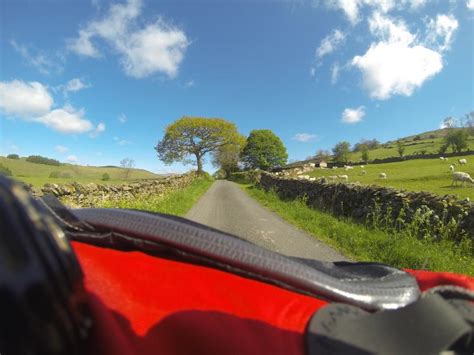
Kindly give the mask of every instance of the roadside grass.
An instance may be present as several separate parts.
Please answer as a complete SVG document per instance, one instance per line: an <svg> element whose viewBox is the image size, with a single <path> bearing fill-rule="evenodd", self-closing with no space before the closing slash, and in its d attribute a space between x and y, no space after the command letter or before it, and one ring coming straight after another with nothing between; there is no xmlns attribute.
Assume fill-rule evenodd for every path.
<svg viewBox="0 0 474 355"><path fill-rule="evenodd" d="M382 262L396 267L403 268L423 269L435 271L446 271L474 275L474 257L472 253L472 245L466 243L456 244L452 241L444 239L437 241L417 239L403 232L389 232L354 222L346 218L337 218L329 213L309 208L302 199L283 201L273 191L268 192L250 185L240 185L249 195L271 210L275 212L290 223L311 234L351 258L360 261Z"/></svg>
<svg viewBox="0 0 474 355"><path fill-rule="evenodd" d="M452 194L462 198L468 197L474 201L474 188L466 184L464 187L460 186L452 186L452 175L449 169L449 165L458 161L457 157L452 157L447 161L443 161L439 159L421 159L390 163L380 164L369 164L362 168L358 166L354 166L353 170L346 171L342 167L336 170L330 169L317 169L309 173L310 176L319 177L335 175L348 175L350 182L359 182L362 184L371 184L383 186L387 186L412 191L428 191L440 195ZM474 156L460 157L467 159L468 163L462 167L458 163L454 170L468 173L474 178ZM383 172L387 174L387 179L380 179L378 174ZM367 175L362 175L362 170L366 171Z"/></svg>
<svg viewBox="0 0 474 355"><path fill-rule="evenodd" d="M56 166L27 162L25 158L15 159L11 159L0 156L0 164L10 169L13 174L12 178L16 179L35 186L40 187L47 183L63 183L74 182L87 183L91 182L101 184L119 184L128 183L134 180L141 179L158 179L164 177L142 169L132 169L127 180L124 179L125 171L123 168L112 166L103 167L75 165L66 163ZM49 178L50 174L54 172L58 172L62 175L66 174L70 178ZM103 181L102 177L105 173L109 174L111 180Z"/></svg>
<svg viewBox="0 0 474 355"><path fill-rule="evenodd" d="M214 180L208 176L198 178L185 188L171 192L161 196L150 196L142 197L132 200L125 199L117 201L108 201L96 207L113 208L119 208L143 210L180 216L184 216L199 199L208 189L212 184Z"/></svg>

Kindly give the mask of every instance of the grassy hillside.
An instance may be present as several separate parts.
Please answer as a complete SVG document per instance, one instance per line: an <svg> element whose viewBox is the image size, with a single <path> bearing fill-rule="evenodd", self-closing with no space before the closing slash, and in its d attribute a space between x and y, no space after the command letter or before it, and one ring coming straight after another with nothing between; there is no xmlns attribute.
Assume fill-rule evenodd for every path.
<svg viewBox="0 0 474 355"><path fill-rule="evenodd" d="M11 170L14 178L27 183L37 186L41 186L47 183L65 183L74 181L87 183L89 182L118 184L126 182L125 178L125 170L119 167L104 167L84 166L69 164L63 164L56 166L37 164L25 161L25 158L17 159L9 159L4 157L0 157L0 163ZM132 169L130 173L127 181L132 180L141 179L160 178L161 176L142 169ZM61 174L68 174L71 178L51 178L49 177L52 172L58 172ZM110 181L102 181L102 177L104 173L110 174Z"/></svg>
<svg viewBox="0 0 474 355"><path fill-rule="evenodd" d="M439 159L421 159L402 162L366 165L364 168L356 167L352 170L345 171L342 167L336 170L330 169L318 169L308 174L316 177L336 175L348 175L350 182L359 182L363 184L374 184L384 186L390 186L399 189L403 189L413 191L429 191L441 195L452 194L462 198L468 197L474 201L474 186L456 187L452 185L452 175L449 170L449 165L459 159L453 157L446 161L442 161ZM474 178L474 157L469 156L461 158L467 158L468 164L464 166L456 166L456 171L461 171L469 173ZM387 179L379 179L379 173L387 173ZM361 175L362 170L366 171L367 175Z"/></svg>

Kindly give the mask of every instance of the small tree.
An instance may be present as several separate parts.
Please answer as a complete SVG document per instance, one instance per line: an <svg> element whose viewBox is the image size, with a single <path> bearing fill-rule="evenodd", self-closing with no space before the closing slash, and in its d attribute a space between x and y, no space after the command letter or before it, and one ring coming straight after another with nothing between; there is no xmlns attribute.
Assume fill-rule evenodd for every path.
<svg viewBox="0 0 474 355"><path fill-rule="evenodd" d="M106 181L110 180L110 175L108 173L104 173L102 176L102 181Z"/></svg>
<svg viewBox="0 0 474 355"><path fill-rule="evenodd" d="M467 130L459 128L460 129L450 129L448 133L445 138L445 143L449 146L450 146L453 152L459 153L463 150L468 148L468 141L469 135Z"/></svg>
<svg viewBox="0 0 474 355"><path fill-rule="evenodd" d="M350 143L345 141L344 141L337 143L335 147L332 150L334 154L334 160L338 162L344 163L348 162L349 158L350 150Z"/></svg>
<svg viewBox="0 0 474 355"><path fill-rule="evenodd" d="M17 154L9 154L8 153L7 158L12 159L19 159L19 155Z"/></svg>
<svg viewBox="0 0 474 355"><path fill-rule="evenodd" d="M445 154L449 146L445 143L446 144L441 145L438 150L439 154Z"/></svg>
<svg viewBox="0 0 474 355"><path fill-rule="evenodd" d="M198 174L203 174L203 168L204 158L207 153L216 152L219 148L229 144L238 144L238 140L240 136L234 123L218 118L183 117L167 127L163 139L159 141L155 148L160 159L166 164L170 164L173 162L180 161L186 164L194 162L189 158L194 156Z"/></svg>
<svg viewBox="0 0 474 355"><path fill-rule="evenodd" d="M397 140L396 144L397 150L398 153L400 157L403 157L404 155L405 150L405 146L403 144L401 140Z"/></svg>
<svg viewBox="0 0 474 355"><path fill-rule="evenodd" d="M328 161L330 157L330 152L326 150L321 150L321 149L317 151L315 157L318 161Z"/></svg>
<svg viewBox="0 0 474 355"><path fill-rule="evenodd" d="M245 146L246 140L244 136L239 136L241 137L236 137L236 143L232 144L228 144L220 147L214 152L213 157L213 165L220 168L220 170L223 174L224 178L228 178L232 172L238 171L239 169L240 156L242 151Z"/></svg>
<svg viewBox="0 0 474 355"><path fill-rule="evenodd" d="M470 135L474 135L474 111L472 111L466 114L465 115L463 119L463 126L467 128L467 130Z"/></svg>
<svg viewBox="0 0 474 355"><path fill-rule="evenodd" d="M129 158L125 158L120 161L120 165L124 170L124 175L125 179L128 179L131 173L132 168L135 166L135 162L133 159Z"/></svg>
<svg viewBox="0 0 474 355"><path fill-rule="evenodd" d="M369 157L369 149L367 145L366 144L362 144L359 146L359 150L361 154L361 159L366 163L368 163Z"/></svg>
<svg viewBox="0 0 474 355"><path fill-rule="evenodd" d="M280 138L274 134L271 130L253 130L247 139L245 147L242 153L242 158L244 163L247 168L255 169L268 170L272 168L281 166L285 164L288 158L288 154L284 145Z"/></svg>

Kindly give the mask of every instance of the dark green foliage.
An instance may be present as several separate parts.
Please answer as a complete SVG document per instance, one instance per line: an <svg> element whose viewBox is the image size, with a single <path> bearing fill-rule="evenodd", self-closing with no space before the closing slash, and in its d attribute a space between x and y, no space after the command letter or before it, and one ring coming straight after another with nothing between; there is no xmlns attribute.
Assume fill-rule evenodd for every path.
<svg viewBox="0 0 474 355"><path fill-rule="evenodd" d="M12 159L19 159L19 155L17 154L9 154L8 153L7 158Z"/></svg>
<svg viewBox="0 0 474 355"><path fill-rule="evenodd" d="M336 145L332 150L334 154L334 161L344 163L348 162L349 158L350 148L350 143L345 141L336 144Z"/></svg>
<svg viewBox="0 0 474 355"><path fill-rule="evenodd" d="M110 175L108 173L104 173L102 176L102 180L105 181L111 180L110 179Z"/></svg>
<svg viewBox="0 0 474 355"><path fill-rule="evenodd" d="M366 163L368 162L369 158L369 149L367 145L366 144L362 144L361 146L360 144L359 150L361 154L361 159Z"/></svg>
<svg viewBox="0 0 474 355"><path fill-rule="evenodd" d="M12 176L12 173L10 169L6 167L1 164L0 165L0 175L8 176Z"/></svg>
<svg viewBox="0 0 474 355"><path fill-rule="evenodd" d="M453 152L459 153L463 150L468 148L468 142L469 134L467 130L468 129L450 129L445 138L445 145L450 146Z"/></svg>
<svg viewBox="0 0 474 355"><path fill-rule="evenodd" d="M37 155L31 155L26 158L26 161L33 163L49 165L58 166L60 165L60 162L58 160L52 159Z"/></svg>
<svg viewBox="0 0 474 355"><path fill-rule="evenodd" d="M247 141L242 153L242 158L244 163L247 168L254 169L269 170L269 169L282 166L286 163L288 156L285 146L278 136L277 136L270 130L263 129L265 130L252 130L247 140Z"/></svg>
<svg viewBox="0 0 474 355"><path fill-rule="evenodd" d="M416 135L413 139L413 141L418 141L422 139L421 135Z"/></svg>
<svg viewBox="0 0 474 355"><path fill-rule="evenodd" d="M49 178L59 178L61 174L60 173L59 171L54 171L49 174Z"/></svg>
<svg viewBox="0 0 474 355"><path fill-rule="evenodd" d="M396 142L397 150L397 151L400 157L403 157L405 149L405 147L402 142L403 141L399 140Z"/></svg>

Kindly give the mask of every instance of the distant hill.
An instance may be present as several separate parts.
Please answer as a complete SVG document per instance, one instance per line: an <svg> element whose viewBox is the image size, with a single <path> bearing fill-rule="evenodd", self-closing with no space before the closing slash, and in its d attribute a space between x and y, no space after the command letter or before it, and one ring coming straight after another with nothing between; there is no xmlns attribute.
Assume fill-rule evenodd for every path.
<svg viewBox="0 0 474 355"><path fill-rule="evenodd" d="M54 166L27 162L25 158L15 159L10 159L0 156L0 163L11 170L14 178L27 183L37 186L41 186L47 183L63 183L75 181L85 183L89 182L102 183L119 184L141 179L156 179L163 178L164 175L155 174L143 169L131 169L128 180L125 180L125 169L114 166L84 166L64 163L59 166ZM105 181L101 180L104 174L108 174L111 180ZM58 178L50 178L51 173L55 173L61 177Z"/></svg>
<svg viewBox="0 0 474 355"><path fill-rule="evenodd" d="M437 130L429 131L405 137L400 138L405 148L404 155L409 155L425 153L426 154L437 153L444 142L443 141L449 129L439 129ZM369 160L386 158L399 156L397 150L396 141L387 141L389 142L382 143L380 147L375 149L369 150ZM315 162L316 158L308 158L308 159L287 164L287 167L298 166L311 162ZM360 160L360 152L352 152L350 155L349 160L355 162ZM474 150L474 137L470 136L468 142L468 150ZM452 152L449 148L447 152Z"/></svg>

